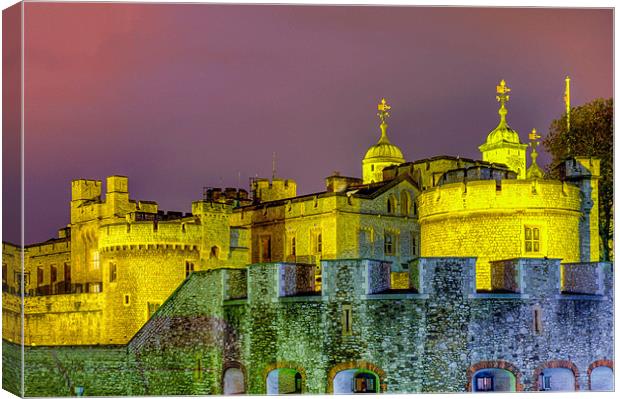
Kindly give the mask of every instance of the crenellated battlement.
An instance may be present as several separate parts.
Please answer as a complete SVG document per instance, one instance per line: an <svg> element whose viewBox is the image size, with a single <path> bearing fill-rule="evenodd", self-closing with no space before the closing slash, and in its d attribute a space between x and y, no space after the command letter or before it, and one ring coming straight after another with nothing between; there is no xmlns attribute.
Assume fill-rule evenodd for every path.
<svg viewBox="0 0 620 399"><path fill-rule="evenodd" d="M164 245L169 249L186 249L189 247L199 247L202 236L202 225L195 223L194 219L182 219L169 222L153 221L114 224L101 227L100 230L99 249L133 249L155 249Z"/></svg>
<svg viewBox="0 0 620 399"><path fill-rule="evenodd" d="M265 202L278 200L288 198L292 198L296 196L296 190L297 186L295 181L291 179L274 178L270 180L265 178L254 178L251 183L254 202Z"/></svg>
<svg viewBox="0 0 620 399"><path fill-rule="evenodd" d="M102 191L102 180L82 179L77 179L72 181L72 200L87 200L100 199Z"/></svg>
<svg viewBox="0 0 620 399"><path fill-rule="evenodd" d="M462 183L453 183L434 187L422 193L418 198L418 207L420 219L431 216L463 211L515 210L559 210L575 212L579 212L581 200L579 188L569 183L551 180L479 180Z"/></svg>
<svg viewBox="0 0 620 399"><path fill-rule="evenodd" d="M295 302L315 302L318 294L324 301L369 300L377 298L385 300L426 299L443 296L450 290L469 301L491 295L497 299L529 299L547 297L555 300L563 297L569 299L575 294L597 296L602 300L608 300L613 294L613 269L610 263L602 262L562 264L560 259L517 258L491 262L493 281L493 291L480 293L476 289L476 259L463 257L443 258L428 257L418 259L410 271L411 286L409 290L393 290L390 286L390 262L370 259L349 259L322 261L323 281L321 292L315 292L310 265L281 262L250 265L247 270L221 269L226 282L223 293L225 300L247 298L251 301L270 302L281 298L296 297ZM266 280L277 282L265 288ZM447 273L441 270L448 267L453 270ZM561 284L562 274L566 280L566 284ZM437 288L446 287L444 291Z"/></svg>

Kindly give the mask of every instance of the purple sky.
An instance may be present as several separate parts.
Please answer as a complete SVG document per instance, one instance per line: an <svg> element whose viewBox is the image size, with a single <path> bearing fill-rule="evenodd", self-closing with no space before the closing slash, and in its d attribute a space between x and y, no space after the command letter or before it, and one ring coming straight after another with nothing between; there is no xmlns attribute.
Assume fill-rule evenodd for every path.
<svg viewBox="0 0 620 399"><path fill-rule="evenodd" d="M190 211L192 200L200 199L202 186L237 186L239 171L244 189L252 175L270 176L272 152L276 151L278 176L297 179L299 194L324 190L323 178L338 169L343 175L361 176L361 157L379 137L376 103L384 96L392 106L388 135L410 161L441 154L480 158L478 147L498 122L495 86L502 77L513 90L507 119L525 141L532 127L545 134L551 121L563 112L564 76L572 76L572 105L612 95L612 10L268 6L27 3L25 17L25 121L26 143L25 234L27 243L49 239L69 220L70 180L77 178L103 179L112 174L128 175L131 198L157 201L161 209ZM5 230L4 240L16 241L13 235Z"/></svg>

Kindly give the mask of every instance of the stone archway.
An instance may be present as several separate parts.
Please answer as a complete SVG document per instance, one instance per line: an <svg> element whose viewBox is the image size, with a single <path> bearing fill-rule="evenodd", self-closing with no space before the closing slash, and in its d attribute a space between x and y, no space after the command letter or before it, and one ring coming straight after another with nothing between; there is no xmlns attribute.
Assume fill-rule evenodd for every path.
<svg viewBox="0 0 620 399"><path fill-rule="evenodd" d="M571 371L573 376L573 381L571 389L561 389L561 387L566 384L560 383L558 384L559 390L564 390L568 391L572 390L577 391L579 390L579 382L578 384L579 373L578 369L575 364L570 361L566 360L553 360L544 363L538 367L534 371L531 388L532 391L540 391L540 377L546 369L566 369ZM557 376L560 380L563 376L558 374Z"/></svg>
<svg viewBox="0 0 620 399"><path fill-rule="evenodd" d="M614 364L613 360L605 359L601 359L591 363L587 370L588 380L588 389L596 391L614 391ZM598 370L607 370L607 375L599 375Z"/></svg>
<svg viewBox="0 0 620 399"><path fill-rule="evenodd" d="M515 392L523 391L522 380L522 373L518 369L518 368L511 363L503 360L495 360L491 361L482 361L475 364L469 367L466 374L467 381L466 386L466 392L473 392L473 388L472 381L476 373L485 369L502 369L507 371L513 374L515 378Z"/></svg>
<svg viewBox="0 0 620 399"><path fill-rule="evenodd" d="M386 373L379 367L367 361L350 361L348 362L340 363L331 368L328 373L327 380L327 393L332 394L334 393L334 379L338 373L349 370L361 370L359 372L368 371L374 374L378 377L378 393L384 393L387 389L387 384L385 383Z"/></svg>
<svg viewBox="0 0 620 399"><path fill-rule="evenodd" d="M299 393L306 393L307 389L306 370L299 364L295 362L285 361L278 361L278 362L270 364L263 370L263 380L266 384L265 389L265 394L283 394L290 393L294 394ZM280 392L280 386L277 390L277 392L270 392L270 388L269 384L275 384L274 379L275 378L280 381L278 383L279 386L281 381L285 387L286 392ZM274 372L278 373L277 377L274 377ZM298 389L296 387L298 383L300 385Z"/></svg>
<svg viewBox="0 0 620 399"><path fill-rule="evenodd" d="M247 391L247 376L245 368L240 362L234 361L225 362L222 372L222 377L221 386L223 395L245 394Z"/></svg>

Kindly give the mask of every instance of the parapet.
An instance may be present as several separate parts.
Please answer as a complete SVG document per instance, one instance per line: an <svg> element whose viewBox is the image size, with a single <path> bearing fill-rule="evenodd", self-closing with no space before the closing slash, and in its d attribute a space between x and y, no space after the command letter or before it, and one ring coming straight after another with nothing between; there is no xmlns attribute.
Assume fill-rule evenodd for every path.
<svg viewBox="0 0 620 399"><path fill-rule="evenodd" d="M264 178L256 178L251 181L253 197L254 203L274 201L282 199L296 197L296 182L291 179L274 178L271 180Z"/></svg>
<svg viewBox="0 0 620 399"><path fill-rule="evenodd" d="M600 177L600 159L593 157L574 157L566 159L566 160L558 165L560 178L563 180L576 180L591 177Z"/></svg>
<svg viewBox="0 0 620 399"><path fill-rule="evenodd" d="M418 199L418 207L420 219L429 216L461 211L517 210L530 208L543 209L559 209L579 212L581 201L579 188L571 184L553 180L502 180L498 182L494 180L480 180L463 183L453 183L435 187L421 193Z"/></svg>
<svg viewBox="0 0 620 399"><path fill-rule="evenodd" d="M78 179L72 181L72 201L85 200L100 200L102 191L102 183L100 180Z"/></svg>
<svg viewBox="0 0 620 399"><path fill-rule="evenodd" d="M241 270L226 270L225 299L240 299L250 295L249 301L270 302L278 298L296 297L295 301L316 301L319 294L323 301L353 301L359 299L427 299L441 302L441 298L458 296L466 300L490 298L505 299L531 299L535 298L562 299L594 299L603 300L613 295L613 272L610 264L601 262L572 264L561 264L561 259L529 258L517 258L491 262L493 290L476 292L476 257L429 257L419 258L410 270L410 280L414 282L409 290L395 290L390 287L391 263L380 260L364 259L322 260L322 285L320 293L314 291L313 265L279 262L248 265L248 272ZM563 268L564 285L561 278Z"/></svg>
<svg viewBox="0 0 620 399"><path fill-rule="evenodd" d="M446 171L440 178L438 184L439 186L455 183L465 183L469 181L486 180L495 180L499 185L502 180L506 180L510 179L515 180L517 179L517 173L506 168L502 167L474 165Z"/></svg>
<svg viewBox="0 0 620 399"><path fill-rule="evenodd" d="M232 204L236 206L243 205L247 205L251 203L248 193L246 190L239 188L239 189L232 187L227 187L224 189L217 187L205 187L203 191L203 201L208 202L212 202Z"/></svg>
<svg viewBox="0 0 620 399"><path fill-rule="evenodd" d="M128 193L128 177L115 175L107 177L106 186L106 191L108 194L113 193Z"/></svg>
<svg viewBox="0 0 620 399"><path fill-rule="evenodd" d="M187 221L179 220L166 222L156 221L147 221L141 222L112 224L100 227L100 231L99 248L112 250L151 249L157 249L163 247L174 250L195 250L199 248L202 236L202 232L201 225L194 223L193 218Z"/></svg>

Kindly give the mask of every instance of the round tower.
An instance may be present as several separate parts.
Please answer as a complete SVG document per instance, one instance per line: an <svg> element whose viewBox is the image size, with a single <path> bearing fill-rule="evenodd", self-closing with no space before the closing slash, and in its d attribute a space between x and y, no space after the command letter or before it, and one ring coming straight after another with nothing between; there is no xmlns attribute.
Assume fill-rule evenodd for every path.
<svg viewBox="0 0 620 399"><path fill-rule="evenodd" d="M383 169L389 166L401 164L405 162L402 152L399 147L391 143L387 136L387 129L388 125L386 122L391 107L387 104L385 99L378 104L378 115L381 121L380 127L381 131L381 135L379 141L374 145L369 148L362 162L362 166L363 184L375 183L383 181Z"/></svg>

